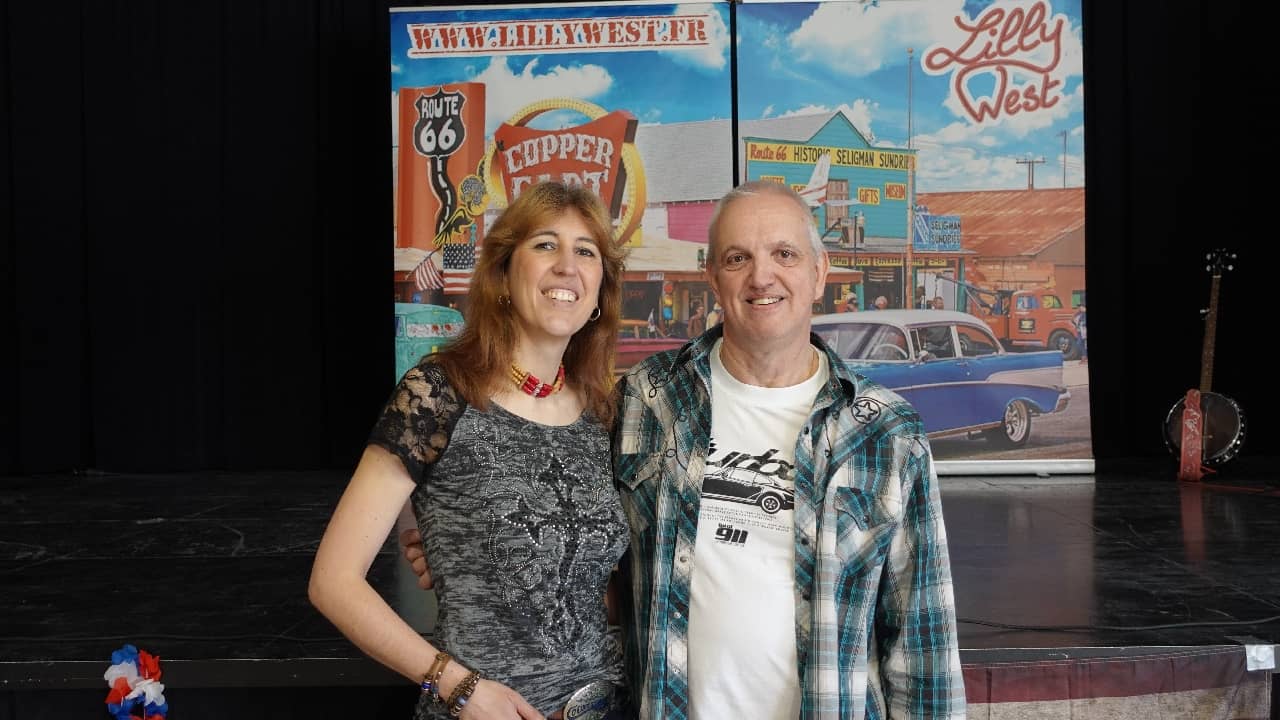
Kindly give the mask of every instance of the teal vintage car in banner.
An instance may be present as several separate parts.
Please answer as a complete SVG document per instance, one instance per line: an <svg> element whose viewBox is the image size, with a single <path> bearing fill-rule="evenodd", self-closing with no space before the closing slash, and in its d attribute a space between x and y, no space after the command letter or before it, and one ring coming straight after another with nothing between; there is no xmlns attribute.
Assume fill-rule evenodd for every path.
<svg viewBox="0 0 1280 720"><path fill-rule="evenodd" d="M448 340L460 332L463 326L463 315L455 309L441 306L410 303L395 303L395 334L396 362L395 377L397 383L407 370L416 365L422 356L436 351Z"/></svg>

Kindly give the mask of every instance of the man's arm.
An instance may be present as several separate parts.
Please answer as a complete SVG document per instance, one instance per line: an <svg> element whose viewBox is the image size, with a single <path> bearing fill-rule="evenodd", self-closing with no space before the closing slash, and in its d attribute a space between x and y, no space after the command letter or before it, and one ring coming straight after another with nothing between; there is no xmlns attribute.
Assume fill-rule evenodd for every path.
<svg viewBox="0 0 1280 720"><path fill-rule="evenodd" d="M936 473L927 441L922 437L911 441L901 477L904 506L902 520L891 542L887 567L876 608L876 635L887 710L890 718L965 718L966 708L962 671L960 663L955 606L945 529Z"/></svg>

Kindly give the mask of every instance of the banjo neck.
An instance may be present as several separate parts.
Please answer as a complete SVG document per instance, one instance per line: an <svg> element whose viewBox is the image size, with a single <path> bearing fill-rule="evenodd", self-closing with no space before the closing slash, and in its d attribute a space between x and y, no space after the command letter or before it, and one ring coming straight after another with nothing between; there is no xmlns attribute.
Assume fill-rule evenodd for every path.
<svg viewBox="0 0 1280 720"><path fill-rule="evenodd" d="M1221 276L1221 269L1215 269L1212 274L1209 306L1206 313L1201 360L1201 370L1199 388L1201 393L1210 392L1213 372L1215 342L1219 292Z"/></svg>

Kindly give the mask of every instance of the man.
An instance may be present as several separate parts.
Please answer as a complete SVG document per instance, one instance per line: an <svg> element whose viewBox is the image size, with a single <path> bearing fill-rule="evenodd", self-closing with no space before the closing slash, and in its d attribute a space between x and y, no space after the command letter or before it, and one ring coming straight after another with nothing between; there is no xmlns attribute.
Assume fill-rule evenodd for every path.
<svg viewBox="0 0 1280 720"><path fill-rule="evenodd" d="M1087 313L1085 303L1081 302L1077 307L1072 319L1072 322L1077 331L1077 346L1079 350L1080 358L1081 363L1087 364L1088 360L1087 355Z"/></svg>
<svg viewBox="0 0 1280 720"><path fill-rule="evenodd" d="M873 306L875 310L885 310L888 306L888 300L885 296L881 295L876 297Z"/></svg>
<svg viewBox="0 0 1280 720"><path fill-rule="evenodd" d="M945 532L931 454L919 416L902 398L850 370L809 328L812 303L822 294L829 264L805 202L788 187L773 182L749 182L725 195L711 221L707 278L724 312L720 324L676 350L654 354L619 379L620 415L614 434L614 468L631 530L629 613L623 616L633 703L642 718L689 718L693 720L812 720L878 718L964 718L965 705ZM426 584L420 549L405 548Z"/></svg>
<svg viewBox="0 0 1280 720"><path fill-rule="evenodd" d="M738 719L964 717L965 707L945 532L931 454L919 416L903 399L851 371L808 329L812 304L824 288L829 262L804 201L783 184L752 181L732 191L717 206L711 226L707 278L724 311L722 324L678 349L659 353L636 365L620 381L621 412L613 447L616 479L630 520L632 609L625 621L633 696L643 718Z"/></svg>

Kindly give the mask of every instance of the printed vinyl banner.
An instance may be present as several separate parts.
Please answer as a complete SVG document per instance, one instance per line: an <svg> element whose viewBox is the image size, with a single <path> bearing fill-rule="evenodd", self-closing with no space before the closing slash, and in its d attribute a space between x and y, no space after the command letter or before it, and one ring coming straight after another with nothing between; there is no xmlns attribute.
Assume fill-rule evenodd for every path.
<svg viewBox="0 0 1280 720"><path fill-rule="evenodd" d="M797 187L810 203L832 260L827 292L814 328L845 356L858 361L864 373L903 394L922 413L938 460L1066 460L1091 458L1085 305L1082 32L1080 2L952 0L749 4L735 6L739 180L771 179Z"/></svg>
<svg viewBox="0 0 1280 720"><path fill-rule="evenodd" d="M620 371L658 350L680 346L688 337L687 319L697 304L709 311L711 293L701 274L707 246L706 229L714 202L733 185L729 19L727 3L496 6L437 9L393 9L391 15L393 135L396 182L395 284L398 376L459 329L475 259L483 250L484 229L528 183L550 177L594 188L612 211L617 238L631 248L625 278L623 330L616 362Z"/></svg>
<svg viewBox="0 0 1280 720"><path fill-rule="evenodd" d="M676 346L717 320L718 308L703 275L713 203L736 182L763 179L791 184L807 199L831 261L826 292L814 309L814 329L869 376L903 394L922 412L938 460L975 472L1022 472L1032 469L1092 472L1085 304L1082 31L1079 1L869 0L813 3L621 3L392 9L391 18L397 376L460 329L473 267L484 246L484 230L524 185L542 178L559 178L593 187L613 213L617 238L629 246L618 370L656 351Z"/></svg>

